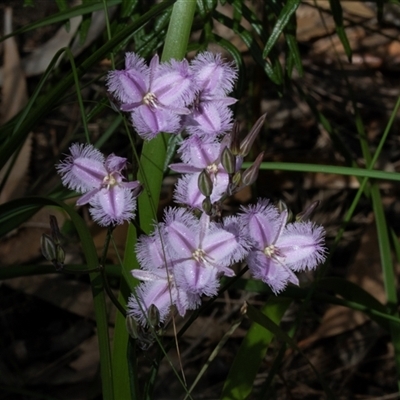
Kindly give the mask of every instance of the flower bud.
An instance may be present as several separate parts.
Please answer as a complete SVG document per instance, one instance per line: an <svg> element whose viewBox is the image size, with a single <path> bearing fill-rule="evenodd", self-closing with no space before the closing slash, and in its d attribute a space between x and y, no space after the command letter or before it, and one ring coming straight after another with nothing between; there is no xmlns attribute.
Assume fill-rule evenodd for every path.
<svg viewBox="0 0 400 400"><path fill-rule="evenodd" d="M242 177L242 182L244 186L248 186L254 183L257 179L259 171L260 165L262 161L264 154L262 151L258 156L254 162L248 169L243 172Z"/></svg>
<svg viewBox="0 0 400 400"><path fill-rule="evenodd" d="M202 204L202 208L204 212L208 215L210 215L212 210L212 204L210 198L211 197L207 197L203 200Z"/></svg>
<svg viewBox="0 0 400 400"><path fill-rule="evenodd" d="M235 121L230 135L231 137L230 149L232 154L235 155L239 155L240 153L239 131L239 123L236 121Z"/></svg>
<svg viewBox="0 0 400 400"><path fill-rule="evenodd" d="M151 304L148 310L148 322L151 327L155 328L160 322L160 313L157 307L153 304Z"/></svg>
<svg viewBox="0 0 400 400"><path fill-rule="evenodd" d="M65 253L62 247L57 243L53 239L53 238L46 234L41 235L41 250L42 254L47 260L52 262L57 271L61 270L63 268L64 264L65 257Z"/></svg>
<svg viewBox="0 0 400 400"><path fill-rule="evenodd" d="M126 318L126 327L129 334L133 339L138 339L139 337L138 326L136 321L132 315L127 315Z"/></svg>
<svg viewBox="0 0 400 400"><path fill-rule="evenodd" d="M296 221L299 222L308 220L311 216L311 215L319 205L320 203L321 202L317 200L312 203L304 210L298 214L296 216Z"/></svg>
<svg viewBox="0 0 400 400"><path fill-rule="evenodd" d="M213 188L213 183L210 176L206 170L203 170L199 175L198 182L198 186L201 193L205 196L211 196L211 195Z"/></svg>
<svg viewBox="0 0 400 400"><path fill-rule="evenodd" d="M242 178L242 172L240 171L238 171L233 175L232 180L232 191L240 185Z"/></svg>
<svg viewBox="0 0 400 400"><path fill-rule="evenodd" d="M235 173L236 167L236 158L229 148L225 147L221 155L221 163L225 170L228 174L232 174Z"/></svg>
<svg viewBox="0 0 400 400"><path fill-rule="evenodd" d="M133 197L137 197L143 192L144 188L142 184L139 184L136 188L132 190L132 195Z"/></svg>
<svg viewBox="0 0 400 400"><path fill-rule="evenodd" d="M287 214L287 218L286 223L288 223L292 221L293 215L292 211L288 208L286 203L281 200L279 200L277 206L278 209L280 213L286 212L285 213Z"/></svg>
<svg viewBox="0 0 400 400"><path fill-rule="evenodd" d="M240 145L240 149L239 154L244 157L250 152L252 146L262 127L265 121L266 115L267 114L264 114L258 119L248 134L243 140Z"/></svg>

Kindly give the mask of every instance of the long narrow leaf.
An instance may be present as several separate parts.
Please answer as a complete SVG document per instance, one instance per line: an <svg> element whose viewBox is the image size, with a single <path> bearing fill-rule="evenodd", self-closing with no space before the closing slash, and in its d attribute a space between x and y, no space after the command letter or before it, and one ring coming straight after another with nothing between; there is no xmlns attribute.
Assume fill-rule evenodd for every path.
<svg viewBox="0 0 400 400"><path fill-rule="evenodd" d="M266 332L264 328L257 323L253 322L242 342L242 343L236 355L222 391L221 400L244 400L251 392L255 377L268 348L274 336L272 332ZM289 299L271 297L263 307L261 312L268 316L274 323L279 323L284 313L292 301Z"/></svg>

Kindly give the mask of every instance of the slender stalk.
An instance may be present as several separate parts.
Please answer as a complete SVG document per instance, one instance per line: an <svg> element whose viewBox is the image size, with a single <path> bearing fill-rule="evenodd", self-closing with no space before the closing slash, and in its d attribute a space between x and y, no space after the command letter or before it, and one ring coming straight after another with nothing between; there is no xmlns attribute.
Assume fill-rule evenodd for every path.
<svg viewBox="0 0 400 400"><path fill-rule="evenodd" d="M145 189L138 200L138 211L140 226L144 232L149 232L156 215L161 189L166 152L167 142L165 134L160 134L154 139L144 143L140 160L140 167L137 179L144 185ZM119 313L116 320L113 357L114 365L114 376L116 381L115 390L115 396L119 399L141 399L137 385L132 389L130 385L129 368L133 375L137 377L137 360L133 360L135 352L134 346L129 353L130 361L127 360L128 348L128 336L124 320ZM182 59L185 54L196 6L196 0L178 0L174 5L162 57L163 62L171 58ZM137 235L135 227L131 224L128 230L123 266L128 270L139 267L133 250ZM119 300L123 297L126 302L129 291L124 280L121 280L121 294Z"/></svg>

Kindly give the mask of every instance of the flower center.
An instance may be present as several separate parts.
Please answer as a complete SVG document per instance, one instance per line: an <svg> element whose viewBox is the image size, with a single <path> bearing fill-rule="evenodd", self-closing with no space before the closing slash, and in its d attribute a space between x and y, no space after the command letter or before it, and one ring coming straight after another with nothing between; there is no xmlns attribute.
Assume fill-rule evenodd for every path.
<svg viewBox="0 0 400 400"><path fill-rule="evenodd" d="M205 252L201 249L197 249L192 253L192 257L198 262L202 262L205 261Z"/></svg>
<svg viewBox="0 0 400 400"><path fill-rule="evenodd" d="M279 250L275 245L271 245L266 247L265 247L264 251L263 251L265 255L269 258L279 257Z"/></svg>
<svg viewBox="0 0 400 400"><path fill-rule="evenodd" d="M217 174L218 170L218 168L217 164L214 163L209 165L206 168L207 172L210 174L215 174L213 175Z"/></svg>
<svg viewBox="0 0 400 400"><path fill-rule="evenodd" d="M111 172L110 174L106 175L103 179L103 187L104 185L107 189L108 190L113 187L117 185L118 185L118 181Z"/></svg>
<svg viewBox="0 0 400 400"><path fill-rule="evenodd" d="M155 94L151 92L148 92L143 98L143 103L148 106L153 108L157 108L157 102L158 104L157 98Z"/></svg>

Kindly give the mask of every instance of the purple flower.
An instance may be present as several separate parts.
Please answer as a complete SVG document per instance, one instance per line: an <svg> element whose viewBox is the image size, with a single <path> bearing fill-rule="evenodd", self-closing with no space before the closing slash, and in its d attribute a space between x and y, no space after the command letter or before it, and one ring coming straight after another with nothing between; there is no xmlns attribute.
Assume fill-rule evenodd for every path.
<svg viewBox="0 0 400 400"><path fill-rule="evenodd" d="M196 90L187 60L179 61L173 60L169 63L160 64L157 54L153 57L148 68L143 59L134 53L127 53L125 60L125 69L110 72L107 79L108 90L121 102L120 107L122 111L131 112L132 122L139 134L146 139L152 139L161 131L176 133L180 130L180 115L190 113L186 106L193 101Z"/></svg>
<svg viewBox="0 0 400 400"><path fill-rule="evenodd" d="M207 215L203 214L199 220L185 210L179 209L171 209L166 212L165 223L165 235L176 263L174 275L178 285L187 291L195 294L211 296L216 295L219 284L218 279L219 275L233 276L232 264L243 258L246 254L246 250L238 240L238 236L234 233L211 221Z"/></svg>
<svg viewBox="0 0 400 400"><path fill-rule="evenodd" d="M122 172L126 167L127 159L111 154L105 159L102 153L91 145L78 144L76 143L71 145L70 150L71 155L67 156L65 160L59 163L56 167L58 172L62 177L63 184L70 189L83 194L77 201L77 205L91 204L90 212L94 220L104 227L113 224L121 224L126 220L131 219L136 208L135 196L139 194L141 186L138 181L130 182L126 182Z"/></svg>
<svg viewBox="0 0 400 400"><path fill-rule="evenodd" d="M180 179L177 184L175 194L175 201L186 204L193 208L202 208L202 203L205 197L199 190L198 179L201 171L206 170L211 178L213 185L213 189L210 198L212 203L218 202L227 190L229 183L229 176L221 164L220 159L222 150L226 147L227 139L220 143L211 138L201 138L197 136L191 136L185 140L179 150L183 163L171 164L170 167L174 171L187 174Z"/></svg>
<svg viewBox="0 0 400 400"><path fill-rule="evenodd" d="M160 324L165 321L169 313L171 306L175 305L180 315L184 316L187 309L195 309L200 303L200 296L187 292L177 284L174 274L174 259L172 258L168 249L162 241L164 226L160 223L154 233L149 236L141 236L136 247L136 254L142 269L136 269L131 271L132 275L136 278L144 282L140 286L136 288L135 293L129 298L128 305L128 314L133 315L143 326L147 326L148 315L148 311L151 305L157 307L160 317Z"/></svg>
<svg viewBox="0 0 400 400"><path fill-rule="evenodd" d="M237 77L237 71L232 65L223 61L220 54L214 54L210 52L205 52L198 55L191 63L191 67L195 83L198 89L195 101L191 107L192 113L186 117L184 123L190 133L198 135L210 135L214 136L227 131L232 127L232 113L228 106L236 103L236 99L227 96L232 90L235 81Z"/></svg>
<svg viewBox="0 0 400 400"><path fill-rule="evenodd" d="M289 282L298 285L298 279L293 271L301 271L314 268L325 260L324 231L322 227L309 222L295 222L286 225L287 219L287 211L281 213L266 200L260 200L257 204L243 209L244 213L240 217L241 224L254 245L247 258L247 261L250 271L255 278L260 279L269 285L275 294L282 291Z"/></svg>

